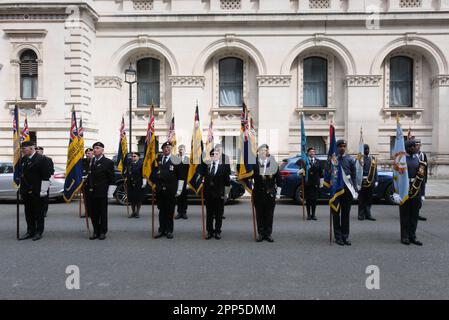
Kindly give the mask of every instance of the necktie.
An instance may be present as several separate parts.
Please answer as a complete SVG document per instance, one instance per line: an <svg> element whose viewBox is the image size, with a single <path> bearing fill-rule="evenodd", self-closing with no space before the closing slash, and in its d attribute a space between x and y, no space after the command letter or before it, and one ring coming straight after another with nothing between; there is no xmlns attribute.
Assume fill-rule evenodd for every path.
<svg viewBox="0 0 449 320"><path fill-rule="evenodd" d="M216 165L214 160L211 170L211 172L214 176L215 174L215 169Z"/></svg>
<svg viewBox="0 0 449 320"><path fill-rule="evenodd" d="M163 159L163 164L165 165L167 161L167 157L165 155Z"/></svg>

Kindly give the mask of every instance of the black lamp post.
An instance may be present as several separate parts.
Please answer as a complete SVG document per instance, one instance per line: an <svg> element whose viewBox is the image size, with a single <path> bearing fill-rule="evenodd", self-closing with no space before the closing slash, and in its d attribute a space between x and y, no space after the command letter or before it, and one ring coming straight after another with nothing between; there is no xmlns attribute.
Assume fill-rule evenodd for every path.
<svg viewBox="0 0 449 320"><path fill-rule="evenodd" d="M133 152L132 151L132 85L137 82L137 73L135 69L133 69L131 64L130 62L129 68L125 70L125 82L129 84L129 153Z"/></svg>

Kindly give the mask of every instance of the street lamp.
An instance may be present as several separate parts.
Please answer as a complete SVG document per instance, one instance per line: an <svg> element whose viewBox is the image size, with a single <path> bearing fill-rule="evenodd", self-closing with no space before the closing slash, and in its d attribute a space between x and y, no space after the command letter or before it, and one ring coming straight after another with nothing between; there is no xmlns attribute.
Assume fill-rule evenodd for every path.
<svg viewBox="0 0 449 320"><path fill-rule="evenodd" d="M137 73L135 69L133 69L131 64L130 62L129 68L125 70L125 82L129 84L129 153L133 152L132 151L132 85L137 82Z"/></svg>

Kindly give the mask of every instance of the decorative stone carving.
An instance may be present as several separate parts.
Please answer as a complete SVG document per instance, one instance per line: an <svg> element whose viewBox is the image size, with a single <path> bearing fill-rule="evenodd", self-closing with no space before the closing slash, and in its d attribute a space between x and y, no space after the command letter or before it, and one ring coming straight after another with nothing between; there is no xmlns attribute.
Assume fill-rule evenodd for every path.
<svg viewBox="0 0 449 320"><path fill-rule="evenodd" d="M259 87L289 87L291 82L291 75L264 75L262 76L257 76L258 83Z"/></svg>
<svg viewBox="0 0 449 320"><path fill-rule="evenodd" d="M449 86L449 74L447 75L439 75L433 78L431 82L432 88L439 87L444 87Z"/></svg>
<svg viewBox="0 0 449 320"><path fill-rule="evenodd" d="M122 79L118 77L114 76L97 76L94 78L95 82L95 87L98 88L112 88L121 89L122 85Z"/></svg>
<svg viewBox="0 0 449 320"><path fill-rule="evenodd" d="M376 87L380 86L382 78L382 75L354 75L352 76L346 76L345 81L345 85L348 87Z"/></svg>
<svg viewBox="0 0 449 320"><path fill-rule="evenodd" d="M169 79L172 87L199 87L203 88L205 84L205 77L203 76L169 76Z"/></svg>

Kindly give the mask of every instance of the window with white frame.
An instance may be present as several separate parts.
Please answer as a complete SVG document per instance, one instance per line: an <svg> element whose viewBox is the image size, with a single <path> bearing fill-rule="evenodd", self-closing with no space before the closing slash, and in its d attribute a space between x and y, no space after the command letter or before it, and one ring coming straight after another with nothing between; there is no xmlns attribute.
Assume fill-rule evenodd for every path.
<svg viewBox="0 0 449 320"><path fill-rule="evenodd" d="M227 57L219 60L219 106L222 107L237 107L242 106L243 100L243 83L244 79L243 64L244 66L243 60L233 57Z"/></svg>
<svg viewBox="0 0 449 320"><path fill-rule="evenodd" d="M327 107L327 88L328 84L327 73L327 59L320 57L310 57L303 60L303 107Z"/></svg>
<svg viewBox="0 0 449 320"><path fill-rule="evenodd" d="M324 140L328 137L316 136L308 136L307 139L307 148L313 147L315 149L315 153L318 155L324 155L327 153L326 150L326 140Z"/></svg>
<svg viewBox="0 0 449 320"><path fill-rule="evenodd" d="M147 107L153 104L156 106L160 106L160 60L153 58L143 58L137 62L137 107Z"/></svg>
<svg viewBox="0 0 449 320"><path fill-rule="evenodd" d="M390 97L390 102L389 100L390 107L413 107L413 88L414 78L413 71L414 67L412 58L404 56L397 56L390 59L389 73L390 79L389 87Z"/></svg>
<svg viewBox="0 0 449 320"><path fill-rule="evenodd" d="M22 99L36 99L38 91L38 66L37 57L36 53L32 50L25 50L20 56L20 94Z"/></svg>

